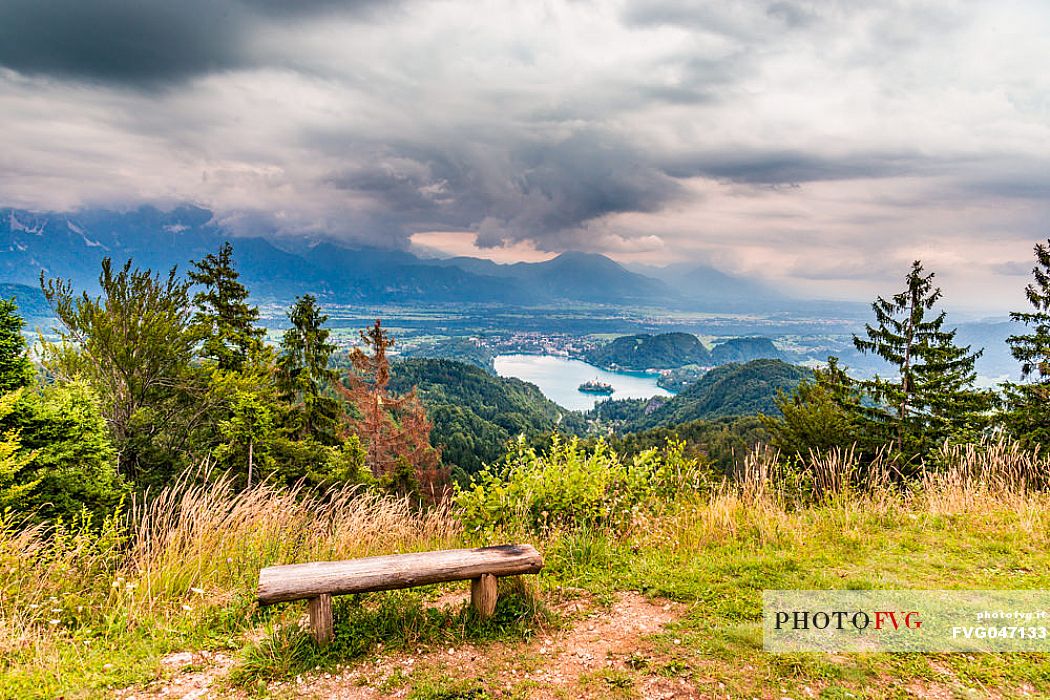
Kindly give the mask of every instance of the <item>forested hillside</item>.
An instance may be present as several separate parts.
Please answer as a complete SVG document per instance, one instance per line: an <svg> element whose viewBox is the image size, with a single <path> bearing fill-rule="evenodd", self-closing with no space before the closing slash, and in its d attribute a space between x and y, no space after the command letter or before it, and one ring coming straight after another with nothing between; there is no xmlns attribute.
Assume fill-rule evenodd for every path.
<svg viewBox="0 0 1050 700"><path fill-rule="evenodd" d="M559 430L572 434L583 429L583 421L579 414L567 411L546 398L535 385L517 379L494 376L477 367L452 360L432 359L407 359L393 364L390 388L396 393L406 393L415 386L433 424L430 441L441 448L443 460L462 477L476 472L485 464L495 463L504 454L509 440L520 435L530 437Z"/></svg>
<svg viewBox="0 0 1050 700"><path fill-rule="evenodd" d="M742 415L698 420L685 423L616 434L608 438L609 444L618 452L626 456L642 454L647 450L662 447L670 443L679 442L683 443L685 456L698 459L710 466L715 473L721 475L732 474L743 458L757 447L769 443L771 436L765 421L761 417L753 415Z"/></svg>
<svg viewBox="0 0 1050 700"><path fill-rule="evenodd" d="M668 369L690 364L703 365L712 364L710 353L695 335L687 333L668 333L656 335L642 334L619 337L589 353L586 358L590 363L606 368L618 368L631 370Z"/></svg>
<svg viewBox="0 0 1050 700"><path fill-rule="evenodd" d="M784 353L780 352L769 338L759 337L746 337L742 338L732 338L714 345L711 350L712 363L718 365L730 363L745 363L759 359L785 359Z"/></svg>
<svg viewBox="0 0 1050 700"><path fill-rule="evenodd" d="M790 393L805 379L811 376L810 370L777 360L757 360L743 364L730 364L712 369L696 382L649 413L637 417L627 425L630 430L642 430L662 426L670 426L703 419L764 413L775 414L778 410L774 402L778 391Z"/></svg>
<svg viewBox="0 0 1050 700"><path fill-rule="evenodd" d="M409 358L417 357L422 358L453 360L470 364L485 370L494 375L494 353L489 349L477 343L471 338L450 338L402 353L400 357Z"/></svg>
<svg viewBox="0 0 1050 700"><path fill-rule="evenodd" d="M38 286L30 286L21 284L0 282L0 299L12 299L18 308L20 314L28 318L50 316L51 310Z"/></svg>

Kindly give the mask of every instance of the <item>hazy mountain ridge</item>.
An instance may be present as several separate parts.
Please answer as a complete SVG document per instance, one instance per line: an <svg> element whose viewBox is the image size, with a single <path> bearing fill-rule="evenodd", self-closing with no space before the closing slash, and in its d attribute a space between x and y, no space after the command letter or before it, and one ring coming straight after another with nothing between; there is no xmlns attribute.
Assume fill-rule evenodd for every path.
<svg viewBox="0 0 1050 700"><path fill-rule="evenodd" d="M600 254L568 252L545 262L504 264L476 258L425 259L406 251L347 247L331 241L231 236L206 209L185 204L166 211L147 206L124 211L94 209L63 213L0 209L0 282L38 286L40 273L71 279L79 286L94 290L102 257L109 256L119 263L131 257L139 267L165 272L174 266L185 271L191 262L215 251L223 240L232 240L241 277L257 298L286 301L307 291L333 303L475 303L525 306L558 303L628 304L686 308L695 301L672 287L668 282L627 270L618 263ZM753 287L741 280L718 283L718 293L745 300Z"/></svg>

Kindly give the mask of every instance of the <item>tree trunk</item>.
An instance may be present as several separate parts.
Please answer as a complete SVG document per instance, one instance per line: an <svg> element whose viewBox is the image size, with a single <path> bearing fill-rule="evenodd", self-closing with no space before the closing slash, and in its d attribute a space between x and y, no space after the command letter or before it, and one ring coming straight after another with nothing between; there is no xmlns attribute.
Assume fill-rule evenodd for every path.
<svg viewBox="0 0 1050 700"><path fill-rule="evenodd" d="M916 294L912 292L908 309L908 323L905 338L904 357L902 367L901 387L902 397L899 412L897 432L898 452L903 452L904 425L907 414L907 409L909 404L911 351L914 340L914 317L916 305Z"/></svg>

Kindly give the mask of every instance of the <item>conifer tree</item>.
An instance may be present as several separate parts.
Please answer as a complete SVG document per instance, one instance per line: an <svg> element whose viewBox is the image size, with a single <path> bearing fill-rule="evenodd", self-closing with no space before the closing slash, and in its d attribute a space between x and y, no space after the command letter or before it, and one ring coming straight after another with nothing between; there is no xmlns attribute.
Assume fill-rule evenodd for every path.
<svg viewBox="0 0 1050 700"><path fill-rule="evenodd" d="M1011 336L1007 340L1014 358L1021 362L1021 378L1029 382L1007 385L1006 390L1009 407L1007 422L1012 432L1025 444L1050 446L1050 238L1046 244L1037 244L1034 249L1037 265L1032 269L1034 281L1026 286L1026 296L1035 311L1011 313L1011 319L1026 326L1030 332Z"/></svg>
<svg viewBox="0 0 1050 700"><path fill-rule="evenodd" d="M975 389L975 363L982 351L972 352L969 346L961 347L955 344L956 330L944 331L946 312L933 313L934 307L943 294L933 286L934 273L924 274L921 262L915 261L905 279L906 289L889 300L878 297L872 305L877 325L866 324L866 339L854 335L854 344L859 351L878 355L895 369L896 378L879 377L859 383L859 388L879 405L872 407L861 407L862 416L883 438L892 440L898 453L907 458L919 456L952 435L973 438L993 403L993 394Z"/></svg>
<svg viewBox="0 0 1050 700"><path fill-rule="evenodd" d="M296 407L301 424L295 428L301 437L312 437L323 444L336 445L336 424L339 408L338 403L329 393L337 378L337 372L328 366L336 346L329 341L330 332L324 325L329 317L321 313L314 296L308 294L297 299L288 314L291 326L284 334L280 345L277 380L282 399Z"/></svg>
<svg viewBox="0 0 1050 700"><path fill-rule="evenodd" d="M247 487L250 488L256 475L257 465L269 463L269 443L273 436L273 418L272 411L263 398L253 392L237 392L232 404L230 418L220 423L220 431L227 442L216 448L216 457L221 460L241 462L245 469ZM241 465L233 464L234 469Z"/></svg>
<svg viewBox="0 0 1050 700"><path fill-rule="evenodd" d="M448 475L440 467L440 454L430 443L431 425L414 389L398 397L389 390L390 368L387 352L394 342L377 319L374 325L359 335L366 350L356 346L350 353L351 368L348 373L346 385L336 384L338 391L356 410L360 417L346 417L351 432L359 436L365 447L365 464L379 481L399 491L418 491L420 495L433 500L441 496Z"/></svg>
<svg viewBox="0 0 1050 700"><path fill-rule="evenodd" d="M240 371L244 365L261 347L264 329L254 326L259 318L258 309L248 303L248 290L238 281L239 275L233 263L233 248L229 242L225 242L217 254L208 254L202 261L193 261L194 269L189 272L190 280L205 288L194 295L193 302L198 308L193 321L200 326L205 337L201 353L203 357L214 359L221 370Z"/></svg>
<svg viewBox="0 0 1050 700"><path fill-rule="evenodd" d="M32 461L34 455L25 453L22 449L18 431L8 427L8 417L12 414L24 388L29 384L33 374L32 366L27 356L25 340L22 334L23 320L18 314L14 300L0 299L0 510L18 504L25 495L35 487L35 482L19 482L18 478Z"/></svg>
<svg viewBox="0 0 1050 700"><path fill-rule="evenodd" d="M33 461L35 454L23 452L18 432L14 430L0 428L0 512L10 507L24 506L23 500L39 484L39 479L28 481L20 478L25 470ZM0 425L12 412L22 390L18 389L4 394L0 394Z"/></svg>
<svg viewBox="0 0 1050 700"><path fill-rule="evenodd" d="M811 451L819 453L837 448L866 447L864 436L860 430L861 399L852 381L840 366L836 357L829 357L827 368L813 370L813 381L802 381L790 395L781 391L775 401L780 417L762 416L762 422L770 432L772 445L787 455L807 457Z"/></svg>
<svg viewBox="0 0 1050 700"><path fill-rule="evenodd" d="M18 311L14 300L0 299L0 395L27 386L34 376L33 366L28 357L25 340L22 334L24 322Z"/></svg>

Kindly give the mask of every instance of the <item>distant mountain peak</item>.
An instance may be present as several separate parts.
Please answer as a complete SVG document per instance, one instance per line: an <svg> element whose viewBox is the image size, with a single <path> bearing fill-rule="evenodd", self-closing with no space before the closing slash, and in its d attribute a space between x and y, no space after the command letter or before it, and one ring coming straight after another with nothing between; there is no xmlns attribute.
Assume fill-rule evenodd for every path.
<svg viewBox="0 0 1050 700"><path fill-rule="evenodd" d="M275 239L235 237L206 209L187 203L167 210L146 205L126 210L85 209L72 215L0 209L0 248L10 251L0 259L0 281L35 285L45 260L48 275L67 278L84 289L95 290L100 262L107 255L121 262L131 257L137 266L154 270L186 269L191 260L199 260L229 238L234 244L234 257L245 283L256 297L285 301L309 291L337 303L356 304L399 303L495 303L518 306L566 303L622 304L626 303L673 304L674 294L660 282L629 272L603 254L568 252L546 262L503 265L480 259L424 260L405 250L361 246L352 248L328 238Z"/></svg>

